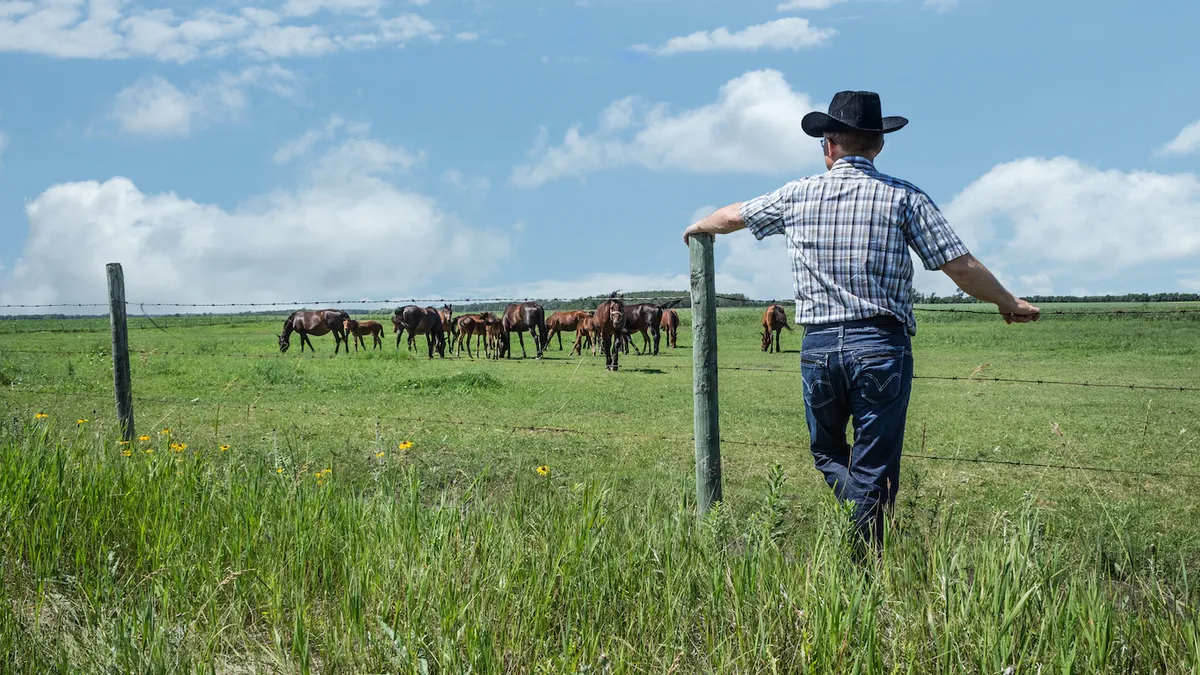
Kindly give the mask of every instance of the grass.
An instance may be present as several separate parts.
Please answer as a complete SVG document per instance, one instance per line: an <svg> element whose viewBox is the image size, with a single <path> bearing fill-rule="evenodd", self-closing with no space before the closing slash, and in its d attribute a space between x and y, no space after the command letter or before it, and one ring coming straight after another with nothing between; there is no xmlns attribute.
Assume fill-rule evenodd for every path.
<svg viewBox="0 0 1200 675"><path fill-rule="evenodd" d="M388 672L1005 672L1196 672L1199 667L1196 487L1200 394L982 382L916 381L906 447L913 454L1169 472L1169 478L910 458L904 465L896 536L881 563L865 570L850 559L836 510L808 456L797 365L800 334L785 334L782 356L760 352L755 309L720 311L720 364L786 372L721 371L725 504L697 527L692 508L690 336L685 312L679 351L622 359L623 372L607 374L594 357L567 359L554 346L543 361L428 360L404 349L332 358L332 339L316 339L318 356L276 355L274 322L175 318L132 333L137 427L153 440L124 447L115 444L107 336L86 322L42 333L32 320L0 335L0 393L9 414L0 441L0 664L19 671ZM915 346L918 375L967 375L983 364L986 376L1194 386L1200 379L1200 315L1050 317L1024 327L977 315L923 314Z"/></svg>

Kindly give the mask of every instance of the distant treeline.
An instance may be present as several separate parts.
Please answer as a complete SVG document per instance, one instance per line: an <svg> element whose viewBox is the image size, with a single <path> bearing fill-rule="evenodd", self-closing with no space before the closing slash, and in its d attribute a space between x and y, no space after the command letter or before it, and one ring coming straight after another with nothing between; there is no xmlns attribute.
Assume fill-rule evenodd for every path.
<svg viewBox="0 0 1200 675"><path fill-rule="evenodd" d="M1039 295L1022 297L1034 303L1137 303L1200 302L1200 293L1132 293L1120 295L1075 296L1071 295ZM651 302L658 304L668 304L681 309L690 309L690 291L662 290L618 294L628 303ZM258 311L187 313L154 314L155 317L180 318L211 316L233 316L284 319L292 310L274 308ZM535 301L548 311L575 309L593 309L610 296L604 295L569 299L540 299ZM718 307L738 307L761 306L777 302L784 304L794 302L792 298L762 300L750 298L743 294L718 294L717 303ZM914 301L918 304L966 304L979 302L960 290L952 295L940 296L935 293L914 293ZM56 313L52 314L0 315L0 320L64 320L90 318L107 320L107 314L93 314L85 315ZM503 302L452 303L455 314L474 313L486 311L501 313L509 303ZM390 314L397 307L368 309L344 307L345 311L354 316L376 316ZM131 313L129 318L132 323L142 317ZM306 309L320 309L325 307L310 307Z"/></svg>

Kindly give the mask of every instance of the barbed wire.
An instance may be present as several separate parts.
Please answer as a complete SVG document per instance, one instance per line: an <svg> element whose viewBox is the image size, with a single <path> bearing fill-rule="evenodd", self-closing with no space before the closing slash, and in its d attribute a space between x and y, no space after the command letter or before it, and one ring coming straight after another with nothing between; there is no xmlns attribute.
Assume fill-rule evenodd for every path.
<svg viewBox="0 0 1200 675"><path fill-rule="evenodd" d="M513 425L509 423L414 416L373 415L366 418L387 421L462 427L491 428L508 432L549 433L554 434L660 441L691 444L695 442L694 436L675 436L594 429L583 430L559 426L529 425ZM1042 469L1071 470L1118 475L1148 476L1160 478L1200 480L1200 474L1144 470L1057 463L965 457L953 457L907 452L901 456L911 459L955 463L967 463ZM790 443L750 441L721 437L719 443L749 447L797 451L809 451L808 447ZM314 411L303 409L288 409L257 405L253 401L248 405L251 411L296 415L309 414ZM104 395L98 393L66 392L44 389L21 389L8 391L94 398ZM199 399L187 401L181 400L134 397L135 402L183 406L197 404ZM321 409L320 414L344 419L363 420L364 416ZM221 405L241 405L223 399Z"/></svg>
<svg viewBox="0 0 1200 675"><path fill-rule="evenodd" d="M1200 386L1075 381L1041 378L1010 378L985 376L931 375L913 375L914 380L1069 386L1089 388L1162 391L1200 392ZM250 353L194 352L149 349L130 349L129 354L139 356L234 358L257 359L290 359L327 360L346 359L349 352L323 355L290 355L279 353ZM0 352L61 356L88 356L109 357L112 350L102 347L91 350L0 349ZM582 361L569 359L535 359L503 360L507 363L527 363L548 365L604 367L599 361ZM795 375L800 372L795 369L769 368L750 366L718 366L718 371L775 373ZM621 370L628 372L660 372L664 369L678 370L691 369L688 365L658 363L651 367L626 367ZM485 362L493 360L485 357L474 360ZM394 352L379 349L381 355ZM363 354L373 354L375 350L366 350ZM453 356L455 360L462 356Z"/></svg>

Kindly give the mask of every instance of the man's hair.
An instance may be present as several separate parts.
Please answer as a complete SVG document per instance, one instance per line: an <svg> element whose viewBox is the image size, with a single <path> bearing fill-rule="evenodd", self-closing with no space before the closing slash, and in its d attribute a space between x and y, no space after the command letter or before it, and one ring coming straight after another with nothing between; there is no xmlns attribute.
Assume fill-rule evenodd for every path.
<svg viewBox="0 0 1200 675"><path fill-rule="evenodd" d="M851 131L853 132L833 132L825 134L829 140L840 147L846 153L852 155L862 154L877 150L883 141L883 134L879 133L863 132Z"/></svg>

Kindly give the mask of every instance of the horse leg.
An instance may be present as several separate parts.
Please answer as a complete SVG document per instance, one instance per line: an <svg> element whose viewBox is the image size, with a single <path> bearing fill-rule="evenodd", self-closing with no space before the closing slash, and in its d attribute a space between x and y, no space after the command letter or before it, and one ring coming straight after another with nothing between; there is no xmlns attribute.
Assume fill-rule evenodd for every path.
<svg viewBox="0 0 1200 675"><path fill-rule="evenodd" d="M315 354L315 347L311 341L310 337L307 333L303 333L302 338L303 342L307 342L310 351L313 351Z"/></svg>
<svg viewBox="0 0 1200 675"><path fill-rule="evenodd" d="M562 335L562 331L555 331L557 332L559 347L560 345L560 351L563 351Z"/></svg>

